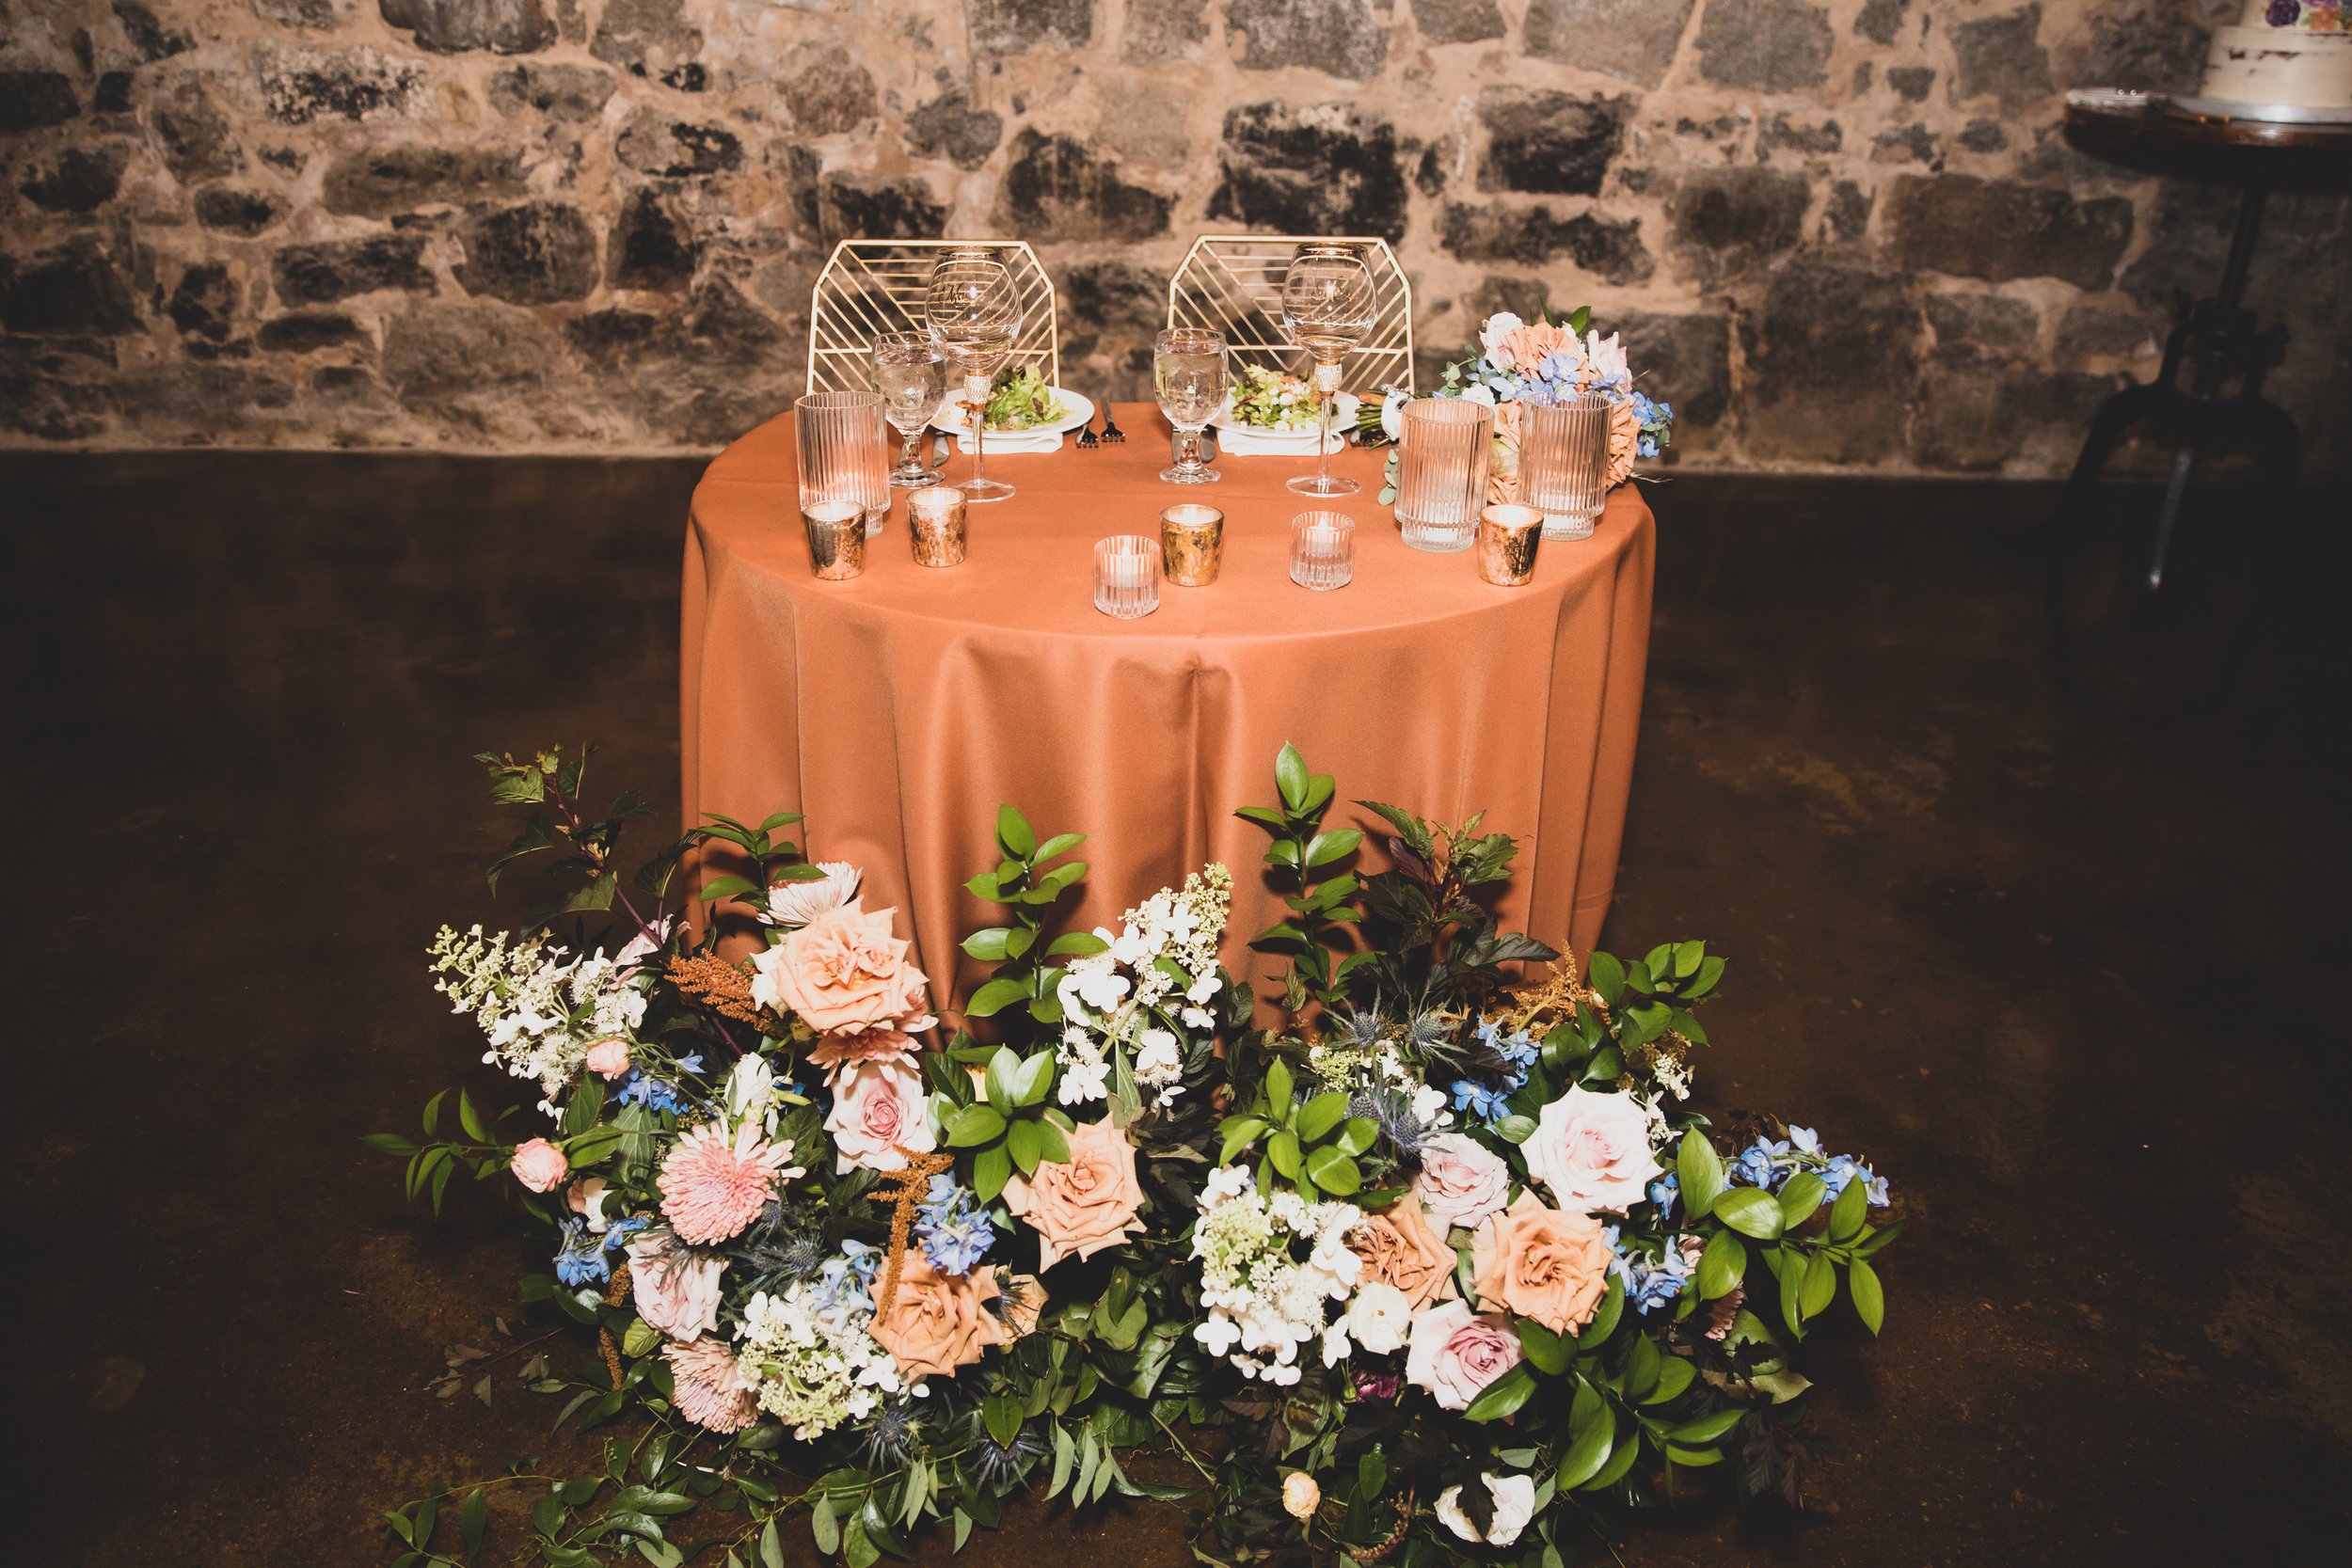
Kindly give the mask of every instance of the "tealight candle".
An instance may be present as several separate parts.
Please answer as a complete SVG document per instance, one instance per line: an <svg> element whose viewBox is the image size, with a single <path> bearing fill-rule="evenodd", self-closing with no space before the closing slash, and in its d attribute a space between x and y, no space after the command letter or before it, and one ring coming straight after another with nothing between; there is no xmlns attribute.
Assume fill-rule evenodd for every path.
<svg viewBox="0 0 2352 1568"><path fill-rule="evenodd" d="M1348 515L1331 511L1312 511L1297 515L1293 520L1293 543L1290 575L1295 583L1311 590L1327 591L1341 588L1352 579L1354 521Z"/></svg>
<svg viewBox="0 0 2352 1568"><path fill-rule="evenodd" d="M1509 587L1524 585L1532 578L1537 545L1544 533L1546 515L1538 507L1515 504L1497 504L1485 507L1478 521L1475 543L1480 578L1489 584Z"/></svg>
<svg viewBox="0 0 2352 1568"><path fill-rule="evenodd" d="M1160 514L1161 542L1168 581L1184 587L1205 587L1216 581L1221 565L1223 512L1202 503L1181 503L1168 507Z"/></svg>
<svg viewBox="0 0 2352 1568"><path fill-rule="evenodd" d="M961 563L965 557L967 538L966 497L961 489L950 485L910 491L908 502L912 548L915 563L929 567L951 567Z"/></svg>
<svg viewBox="0 0 2352 1568"><path fill-rule="evenodd" d="M861 575L865 564L866 519L865 509L855 501L819 498L803 500L801 511L815 575L822 580L844 580Z"/></svg>

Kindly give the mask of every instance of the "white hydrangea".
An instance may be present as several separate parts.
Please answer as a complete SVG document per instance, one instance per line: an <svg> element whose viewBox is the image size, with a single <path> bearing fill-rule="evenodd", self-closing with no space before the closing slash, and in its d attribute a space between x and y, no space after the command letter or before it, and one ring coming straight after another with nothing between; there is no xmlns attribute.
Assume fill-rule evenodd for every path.
<svg viewBox="0 0 2352 1568"><path fill-rule="evenodd" d="M1226 866L1214 863L1188 876L1182 889L1163 889L1123 916L1120 931L1097 928L1106 951L1070 959L1057 991L1067 1022L1057 1056L1063 1072L1058 1097L1065 1105L1106 1097L1109 1069L1118 1053L1126 1051L1137 1086L1153 1092L1153 1103L1164 1107L1180 1092L1184 1053L1173 1024L1205 1032L1216 1024L1207 1006L1222 987L1216 954L1230 911L1232 880Z"/></svg>
<svg viewBox="0 0 2352 1568"><path fill-rule="evenodd" d="M1246 1166L1229 1166L1213 1173L1201 1195L1201 1212L1193 1232L1193 1256L1200 1261L1204 1322L1195 1327L1195 1338L1210 1354L1224 1357L1246 1375L1282 1386L1299 1381L1301 1348L1322 1339L1327 1354L1335 1347L1326 1338L1334 1303L1344 1304L1360 1278L1361 1261L1345 1242L1361 1216L1355 1205L1330 1201L1311 1203L1286 1188L1262 1198ZM1345 1329L1340 1327L1337 1345L1345 1345Z"/></svg>
<svg viewBox="0 0 2352 1568"><path fill-rule="evenodd" d="M478 924L463 934L442 927L429 954L437 990L453 999L453 1012L472 1014L490 1044L484 1062L502 1066L512 1076L536 1081L542 1089L539 1109L555 1115L558 1097L578 1078L590 1045L607 1037L631 1038L646 1008L641 971L622 968L601 951L579 958L537 936L486 935Z"/></svg>
<svg viewBox="0 0 2352 1568"><path fill-rule="evenodd" d="M861 1314L842 1291L799 1282L780 1293L757 1292L748 1300L738 1333L739 1370L756 1385L758 1404L791 1429L794 1437L803 1442L875 1413L885 1396L900 1391L903 1386L896 1361L869 1335L870 1308Z"/></svg>

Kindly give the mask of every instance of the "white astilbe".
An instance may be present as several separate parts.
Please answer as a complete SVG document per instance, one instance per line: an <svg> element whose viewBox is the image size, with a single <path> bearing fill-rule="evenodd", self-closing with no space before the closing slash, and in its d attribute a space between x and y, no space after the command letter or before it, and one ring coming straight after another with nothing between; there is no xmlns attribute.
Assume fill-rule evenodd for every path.
<svg viewBox="0 0 2352 1568"><path fill-rule="evenodd" d="M747 1302L738 1332L739 1370L756 1385L757 1402L803 1442L874 1414L885 1397L903 1388L897 1363L869 1335L870 1303L861 1313L855 1294L819 1283L790 1284L780 1293L757 1292Z"/></svg>
<svg viewBox="0 0 2352 1568"><path fill-rule="evenodd" d="M1353 1204L1327 1201L1311 1204L1286 1188L1262 1198L1247 1166L1227 1166L1212 1174L1201 1194L1201 1213L1193 1229L1193 1255L1200 1263L1204 1322L1194 1328L1195 1338L1212 1354L1224 1357L1246 1375L1282 1386L1299 1382L1301 1347L1323 1338L1335 1304L1342 1309L1360 1278L1361 1259L1345 1244L1348 1233L1362 1218Z"/></svg>
<svg viewBox="0 0 2352 1568"><path fill-rule="evenodd" d="M1163 889L1123 916L1120 933L1097 929L1107 951L1072 958L1057 990L1066 1022L1058 1055L1061 1070L1058 1097L1065 1105L1106 1097L1110 1066L1117 1052L1126 1050L1137 1086L1155 1092L1152 1102L1165 1107L1180 1091L1184 1052L1175 1026L1206 1032L1216 1025L1207 1005L1222 987L1216 955L1230 910L1232 880L1226 866L1214 863L1188 876L1182 889Z"/></svg>
<svg viewBox="0 0 2352 1568"><path fill-rule="evenodd" d="M429 954L437 990L452 999L453 1012L472 1014L490 1043L484 1062L502 1066L513 1077L535 1080L543 1091L538 1109L555 1115L558 1097L577 1079L590 1045L604 1038L630 1038L643 1019L645 1002L638 972L620 969L601 951L579 958L536 936L485 935L478 924L463 934L442 927Z"/></svg>

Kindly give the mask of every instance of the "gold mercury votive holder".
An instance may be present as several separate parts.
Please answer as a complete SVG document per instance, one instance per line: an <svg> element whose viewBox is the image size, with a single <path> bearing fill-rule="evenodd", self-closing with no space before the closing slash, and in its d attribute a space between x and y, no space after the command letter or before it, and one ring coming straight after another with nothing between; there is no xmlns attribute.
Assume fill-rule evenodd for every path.
<svg viewBox="0 0 2352 1568"><path fill-rule="evenodd" d="M866 510L855 501L819 499L803 502L801 513L816 578L825 580L846 580L862 575L866 552Z"/></svg>
<svg viewBox="0 0 2352 1568"><path fill-rule="evenodd" d="M1207 504L1187 502L1169 506L1160 513L1160 530L1167 581L1182 587L1204 587L1215 583L1221 568L1223 512Z"/></svg>
<svg viewBox="0 0 2352 1568"><path fill-rule="evenodd" d="M967 541L967 499L961 488L944 486L913 490L908 494L909 529L914 559L918 565L929 567L952 567L964 562Z"/></svg>
<svg viewBox="0 0 2352 1568"><path fill-rule="evenodd" d="M1475 543L1478 570L1483 581L1510 588L1524 585L1532 579L1537 546L1543 534L1544 514L1539 508L1516 504L1497 504L1485 507L1477 524Z"/></svg>

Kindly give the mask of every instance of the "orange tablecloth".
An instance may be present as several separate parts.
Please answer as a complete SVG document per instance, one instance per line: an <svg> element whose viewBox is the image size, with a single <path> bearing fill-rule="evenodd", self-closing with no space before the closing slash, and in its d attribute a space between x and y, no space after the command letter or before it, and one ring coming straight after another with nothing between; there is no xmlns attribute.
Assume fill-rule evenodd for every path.
<svg viewBox="0 0 2352 1568"><path fill-rule="evenodd" d="M817 581L798 522L794 442L788 415L752 431L715 460L694 493L685 558L682 679L683 808L688 819L801 810L809 852L862 866L868 908L898 907L943 1003L962 998L987 972L957 948L961 934L1000 918L961 885L997 861L991 835L999 800L1019 804L1041 832L1085 832L1090 873L1067 911L1073 927L1114 925L1123 911L1213 858L1232 868L1236 895L1225 961L1256 979L1278 968L1245 944L1281 911L1261 863L1266 835L1231 812L1274 800L1273 758L1286 739L1338 783L1330 824L1379 825L1351 801L1376 798L1451 823L1479 809L1523 846L1501 910L1510 927L1582 952L1595 941L1610 900L1631 771L1650 614L1654 522L1631 485L1615 491L1591 540L1543 544L1532 585L1503 590L1480 581L1471 552L1435 556L1406 548L1377 494L1382 454L1352 447L1331 460L1365 486L1336 505L1357 520L1355 580L1336 593L1310 593L1288 581L1289 518L1311 503L1282 483L1312 459L1223 456L1216 486L1167 486L1168 427L1150 404L1120 405L1125 445L990 458L990 471L1020 488L1010 500L972 508L968 561L944 571L913 564L901 502L855 581ZM1165 586L1154 615L1119 623L1091 609L1091 542L1112 532L1156 534L1158 510L1177 499L1210 501L1227 513L1222 578L1206 590Z"/></svg>

